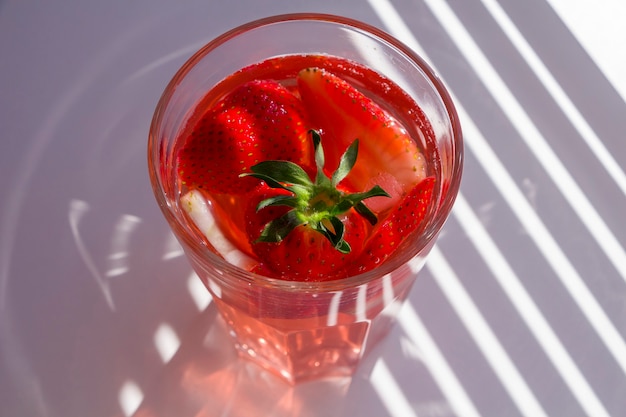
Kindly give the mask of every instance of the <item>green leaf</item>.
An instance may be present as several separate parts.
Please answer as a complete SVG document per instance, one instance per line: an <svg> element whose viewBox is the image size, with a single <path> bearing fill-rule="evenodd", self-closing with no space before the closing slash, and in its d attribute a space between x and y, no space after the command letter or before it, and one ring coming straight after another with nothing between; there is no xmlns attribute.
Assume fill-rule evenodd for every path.
<svg viewBox="0 0 626 417"><path fill-rule="evenodd" d="M352 201L348 198L344 198L335 205L330 211L331 211L333 215L338 215L346 212L350 209L355 206L356 202Z"/></svg>
<svg viewBox="0 0 626 417"><path fill-rule="evenodd" d="M318 171L322 170L325 164L325 156L321 142L321 137L316 130L310 130L309 132L312 138L314 146L314 153L316 165Z"/></svg>
<svg viewBox="0 0 626 417"><path fill-rule="evenodd" d="M345 227L342 221L338 217L332 216L325 220L327 220L332 228L332 229L327 226L324 222L320 222L318 226L315 230L321 233L328 239L335 249L343 253L349 253L351 250L351 248L347 241L344 241Z"/></svg>
<svg viewBox="0 0 626 417"><path fill-rule="evenodd" d="M325 156L322 144L321 143L321 138L318 132L314 130L309 130L313 141L314 147L314 154L316 166L316 175L315 184L319 186L330 186L330 182L329 179L324 172L325 160Z"/></svg>
<svg viewBox="0 0 626 417"><path fill-rule="evenodd" d="M331 181L332 186L335 187L346 177L354 166L358 155L358 146L359 142L356 138L346 150L342 156L338 167L332 176Z"/></svg>
<svg viewBox="0 0 626 417"><path fill-rule="evenodd" d="M257 212L261 210L266 207L273 206L286 206L294 208L298 206L298 200L296 197L284 195L270 197L261 201L257 206Z"/></svg>
<svg viewBox="0 0 626 417"><path fill-rule="evenodd" d="M289 191L291 191L290 187L286 186L285 186L271 177L263 174L251 173L243 173L238 176L240 177L244 177L249 176L262 180L271 188L283 189Z"/></svg>
<svg viewBox="0 0 626 417"><path fill-rule="evenodd" d="M266 178L271 178L275 182L286 184L296 184L306 186L314 186L308 175L300 166L290 161L272 161L263 161L251 167L252 172L258 179L260 174Z"/></svg>
<svg viewBox="0 0 626 417"><path fill-rule="evenodd" d="M331 217L330 220L335 230L334 241L330 241L334 244L335 249L336 249L342 253L348 253L352 250L349 244L344 238L345 231L345 227L343 223L339 218L335 217Z"/></svg>
<svg viewBox="0 0 626 417"><path fill-rule="evenodd" d="M354 207L355 211L367 220L371 224L373 225L377 223L377 217L363 202L363 200L373 197L383 196L384 197L390 197L380 186L376 185L366 192L349 194L344 196L342 200L335 207L332 214L340 214Z"/></svg>
<svg viewBox="0 0 626 417"><path fill-rule="evenodd" d="M277 219L271 221L267 224L257 240L257 242L265 242L276 243L280 242L294 229L298 226L304 224L304 221L298 217L296 211L292 210Z"/></svg>
<svg viewBox="0 0 626 417"><path fill-rule="evenodd" d="M340 252L345 254L350 253L351 249L351 248L348 242L344 240L341 240L338 245L335 246L335 250L336 249Z"/></svg>
<svg viewBox="0 0 626 417"><path fill-rule="evenodd" d="M343 223L338 217L334 216L333 216L329 218L329 219L334 231L333 239L332 244L333 242L336 248L338 245L343 239L345 231L345 227Z"/></svg>
<svg viewBox="0 0 626 417"><path fill-rule="evenodd" d="M381 196L386 197L390 197L390 195L379 186L376 185L369 190L365 192L357 193L350 194L345 197L351 201L355 204L366 199L373 197Z"/></svg>
<svg viewBox="0 0 626 417"><path fill-rule="evenodd" d="M372 225L375 225L378 221L378 220L375 214L361 201L354 206L355 211L364 218Z"/></svg>

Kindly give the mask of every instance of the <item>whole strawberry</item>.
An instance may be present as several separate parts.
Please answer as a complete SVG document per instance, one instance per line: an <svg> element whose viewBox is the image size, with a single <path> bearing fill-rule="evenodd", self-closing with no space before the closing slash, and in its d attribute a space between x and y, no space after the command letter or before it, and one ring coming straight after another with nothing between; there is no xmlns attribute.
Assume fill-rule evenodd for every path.
<svg viewBox="0 0 626 417"><path fill-rule="evenodd" d="M358 153L358 140L343 153L336 171L329 178L324 172L325 157L318 132L312 131L316 168L315 180L311 180L307 172L296 164L286 161L264 161L252 167L252 173L245 175L263 180L266 185L259 187L257 197L252 200L252 209L247 217L247 231L252 243L252 249L262 264L274 272L278 278L302 281L319 281L340 278L347 275L342 268L358 257L369 232L369 228L377 222L376 216L362 201L375 196L388 196L378 185L363 193L351 193L340 184L353 167Z"/></svg>
<svg viewBox="0 0 626 417"><path fill-rule="evenodd" d="M257 211L258 203L266 199L284 195L277 189L272 189L263 184L257 192L256 198L252 199L248 208L246 230L251 241L253 251L260 263L257 272L278 278L302 281L323 281L335 279L346 276L343 266L355 260L360 254L370 228L367 221L353 210L338 216L344 227L343 239L350 245L350 252L336 250L332 242L323 234L306 225L297 226L279 242L267 242L262 240L261 236L267 224L273 220L281 217L291 209L287 206L273 206L265 207Z"/></svg>
<svg viewBox="0 0 626 417"><path fill-rule="evenodd" d="M311 158L307 138L308 124L305 119L305 113L301 101L286 88L277 82L269 80L255 80L242 85L231 92L203 115L194 127L177 154L178 173L183 185L190 189L201 189L211 193L242 194L251 191L260 182L252 177L241 179L238 175L249 171L252 166L263 160L273 159L290 161L303 166L311 166Z"/></svg>

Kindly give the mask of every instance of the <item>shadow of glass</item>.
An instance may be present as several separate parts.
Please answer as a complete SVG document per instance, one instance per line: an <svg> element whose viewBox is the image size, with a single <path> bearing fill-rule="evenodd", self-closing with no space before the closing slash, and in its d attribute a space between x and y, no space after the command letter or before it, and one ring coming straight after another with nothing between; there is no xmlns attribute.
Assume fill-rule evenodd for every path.
<svg viewBox="0 0 626 417"><path fill-rule="evenodd" d="M133 415L137 417L156 417L173 415L199 417L221 415L227 415L231 417L256 415L289 416L317 415L323 409L326 413L341 409L341 405L350 384L350 378L342 378L314 381L292 386L277 376L246 360L238 357L223 321L217 312L214 305L210 304L206 311L197 317L189 328L179 351L154 382L139 408Z"/></svg>

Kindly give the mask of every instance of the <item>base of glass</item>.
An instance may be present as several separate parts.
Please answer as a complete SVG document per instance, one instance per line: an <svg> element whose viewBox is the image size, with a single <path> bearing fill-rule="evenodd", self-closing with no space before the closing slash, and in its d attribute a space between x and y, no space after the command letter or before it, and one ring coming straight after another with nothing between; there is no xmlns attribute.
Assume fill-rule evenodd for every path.
<svg viewBox="0 0 626 417"><path fill-rule="evenodd" d="M253 362L293 385L305 381L333 377L348 377L353 375L364 355L386 335L391 327L401 303L397 302L390 305L372 320L355 321L354 315L340 314L332 319L338 321L331 326L325 325L329 317L314 317L303 319L254 318L223 303L218 302L218 307L227 324L236 349L240 357Z"/></svg>

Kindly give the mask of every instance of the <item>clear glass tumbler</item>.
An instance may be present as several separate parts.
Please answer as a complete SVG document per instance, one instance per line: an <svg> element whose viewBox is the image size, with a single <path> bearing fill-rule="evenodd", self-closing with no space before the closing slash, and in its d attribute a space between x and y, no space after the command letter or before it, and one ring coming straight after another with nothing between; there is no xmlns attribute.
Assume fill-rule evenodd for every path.
<svg viewBox="0 0 626 417"><path fill-rule="evenodd" d="M316 14L290 14L262 19L231 30L209 43L188 60L168 85L159 102L150 128L148 156L150 177L156 198L171 228L183 247L192 266L211 294L220 313L228 325L236 347L240 354L292 382L322 377L351 375L366 352L387 333L450 212L460 185L463 157L462 134L454 106L443 84L424 61L405 45L382 31L360 22L336 16ZM235 267L212 250L197 233L181 206L180 191L175 168L175 141L195 109L209 90L235 71L270 58L295 54L329 55L349 59L374 70L396 83L419 105L429 120L434 134L434 142L420 146L436 147L438 162L435 172L437 179L433 204L419 231L408 238L394 256L374 270L355 276L328 282L294 282L260 276Z"/></svg>

